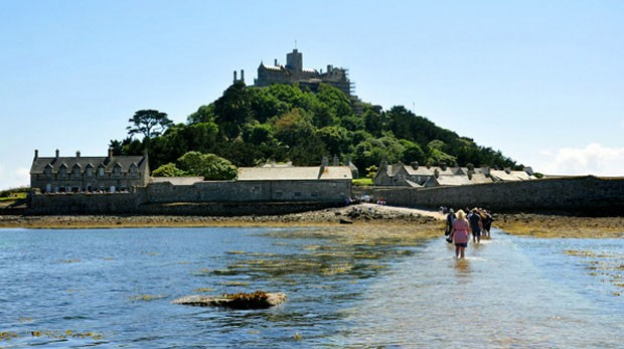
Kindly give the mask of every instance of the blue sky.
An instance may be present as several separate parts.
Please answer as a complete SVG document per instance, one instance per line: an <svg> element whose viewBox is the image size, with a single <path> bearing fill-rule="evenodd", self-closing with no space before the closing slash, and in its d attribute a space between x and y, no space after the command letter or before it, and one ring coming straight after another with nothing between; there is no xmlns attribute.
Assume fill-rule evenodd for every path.
<svg viewBox="0 0 624 349"><path fill-rule="evenodd" d="M471 138L480 145L490 147L541 173L624 176L624 39L624 1L365 1L183 1L133 0L126 1L0 0L0 117L2 133L0 147L0 190L29 184L28 174L35 148L43 156L53 156L56 149L68 157L79 150L83 156L104 156L111 139L125 139L129 118L139 109L159 109L176 122L182 122L201 105L215 101L232 82L232 71L244 69L247 84L252 84L260 61L271 64L275 58L282 63L295 46L302 52L305 68L323 69L328 64L348 68L359 98L388 109L400 104L444 127Z"/></svg>

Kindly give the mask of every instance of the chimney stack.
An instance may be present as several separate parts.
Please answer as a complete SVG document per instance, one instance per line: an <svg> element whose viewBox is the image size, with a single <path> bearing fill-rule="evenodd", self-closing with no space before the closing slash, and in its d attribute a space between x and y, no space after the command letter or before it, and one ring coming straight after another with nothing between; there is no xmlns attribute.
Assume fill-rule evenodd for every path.
<svg viewBox="0 0 624 349"><path fill-rule="evenodd" d="M38 151L39 150L35 149L34 154L35 154L34 156L34 160L37 160L38 158Z"/></svg>
<svg viewBox="0 0 624 349"><path fill-rule="evenodd" d="M322 162L321 166L325 167L329 165L329 162L327 157L325 156L323 156L322 161Z"/></svg>
<svg viewBox="0 0 624 349"><path fill-rule="evenodd" d="M274 66L276 66L277 68L278 64L278 60L276 59L274 59Z"/></svg>
<svg viewBox="0 0 624 349"><path fill-rule="evenodd" d="M387 158L384 157L381 162L380 165L379 170L382 171L387 172L389 164L388 163Z"/></svg>
<svg viewBox="0 0 624 349"><path fill-rule="evenodd" d="M245 70L241 69L241 81L243 82L245 81L244 76L244 71Z"/></svg>
<svg viewBox="0 0 624 349"><path fill-rule="evenodd" d="M113 157L113 150L114 149L110 148L108 150L108 157L109 159Z"/></svg>
<svg viewBox="0 0 624 349"><path fill-rule="evenodd" d="M56 149L56 159L58 159L60 154L60 153L59 149Z"/></svg>
<svg viewBox="0 0 624 349"><path fill-rule="evenodd" d="M80 151L76 151L76 158L79 159L81 155L81 152Z"/></svg>
<svg viewBox="0 0 624 349"><path fill-rule="evenodd" d="M237 79L237 71L234 71L233 74L233 83L236 83Z"/></svg>

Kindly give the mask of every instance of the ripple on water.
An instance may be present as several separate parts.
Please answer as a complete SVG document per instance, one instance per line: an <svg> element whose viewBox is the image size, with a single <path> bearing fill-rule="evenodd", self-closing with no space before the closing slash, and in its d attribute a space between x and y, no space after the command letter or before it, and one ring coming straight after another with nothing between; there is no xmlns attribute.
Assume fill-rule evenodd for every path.
<svg viewBox="0 0 624 349"><path fill-rule="evenodd" d="M12 281L2 285L0 331L12 331L20 336L0 343L0 347L25 348L38 347L166 348L183 346L188 348L235 347L264 348L319 347L375 347L392 348L434 347L449 348L478 347L498 348L617 348L624 339L623 304L610 290L617 288L613 281L603 282L587 268L612 268L594 272L615 275L618 267L592 263L602 254L624 250L622 241L573 241L526 239L494 233L492 239L468 246L465 260L455 260L453 246L440 239L418 244L398 239L376 243L360 235L318 233L314 230L205 228L197 229L140 229L25 231L14 234L0 233L3 248L0 252L0 279ZM286 292L289 300L280 307L258 311L238 311L170 305L171 299L195 293L216 294L258 290ZM98 333L103 338L31 337L31 331ZM572 250L592 252L572 254L563 252Z"/></svg>

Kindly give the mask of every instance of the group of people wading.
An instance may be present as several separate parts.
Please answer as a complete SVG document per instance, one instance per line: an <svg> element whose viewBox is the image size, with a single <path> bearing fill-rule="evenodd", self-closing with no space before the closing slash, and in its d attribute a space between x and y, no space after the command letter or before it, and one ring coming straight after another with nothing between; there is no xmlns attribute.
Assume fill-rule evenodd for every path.
<svg viewBox="0 0 624 349"><path fill-rule="evenodd" d="M466 212L460 209L455 213L452 208L448 210L446 218L445 234L447 237L447 242L455 244L455 254L457 258L465 258L465 249L470 239L471 234L473 238L473 243L479 244L482 236L488 239L490 238L490 230L493 219L489 211L475 208L471 210L467 208Z"/></svg>

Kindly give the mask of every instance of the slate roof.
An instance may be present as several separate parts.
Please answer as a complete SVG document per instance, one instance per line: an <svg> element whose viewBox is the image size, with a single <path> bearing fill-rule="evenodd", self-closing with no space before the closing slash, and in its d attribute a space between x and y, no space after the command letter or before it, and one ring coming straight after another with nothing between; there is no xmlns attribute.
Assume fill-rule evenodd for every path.
<svg viewBox="0 0 624 349"><path fill-rule="evenodd" d="M491 177L498 181L509 181L528 180L535 179L535 177L531 176L527 173L523 171L509 171L509 172L502 170L491 170L490 173Z"/></svg>
<svg viewBox="0 0 624 349"><path fill-rule="evenodd" d="M57 173L61 167L65 166L69 172L77 165L84 171L88 166L92 166L96 170L99 166L104 166L105 172L110 173L117 165L121 166L122 172L127 172L134 163L139 168L140 168L147 163L147 156L114 156L110 158L108 157L38 157L33 160L30 172L32 174L43 174L46 167L51 167L54 174Z"/></svg>
<svg viewBox="0 0 624 349"><path fill-rule="evenodd" d="M321 166L316 166L312 167L244 167L238 168L238 172L237 181L265 180L336 180L340 179L345 180L351 180L352 176L351 169L347 166L326 166L321 173Z"/></svg>
<svg viewBox="0 0 624 349"><path fill-rule="evenodd" d="M150 183L164 183L168 182L174 185L192 185L198 182L200 182L204 181L204 177L153 177L150 179Z"/></svg>
<svg viewBox="0 0 624 349"><path fill-rule="evenodd" d="M493 182L491 178L482 173L473 173L472 176L471 183L474 184L491 183Z"/></svg>
<svg viewBox="0 0 624 349"><path fill-rule="evenodd" d="M446 176L432 177L427 181L434 181L439 186L454 186L469 185L473 184L467 176L454 176L444 175ZM425 186L430 186L429 183L426 183Z"/></svg>
<svg viewBox="0 0 624 349"><path fill-rule="evenodd" d="M407 173L411 176L432 176L434 175L435 167L431 167L427 168L426 166L420 166L416 169L415 169L410 165L403 165L404 168Z"/></svg>

